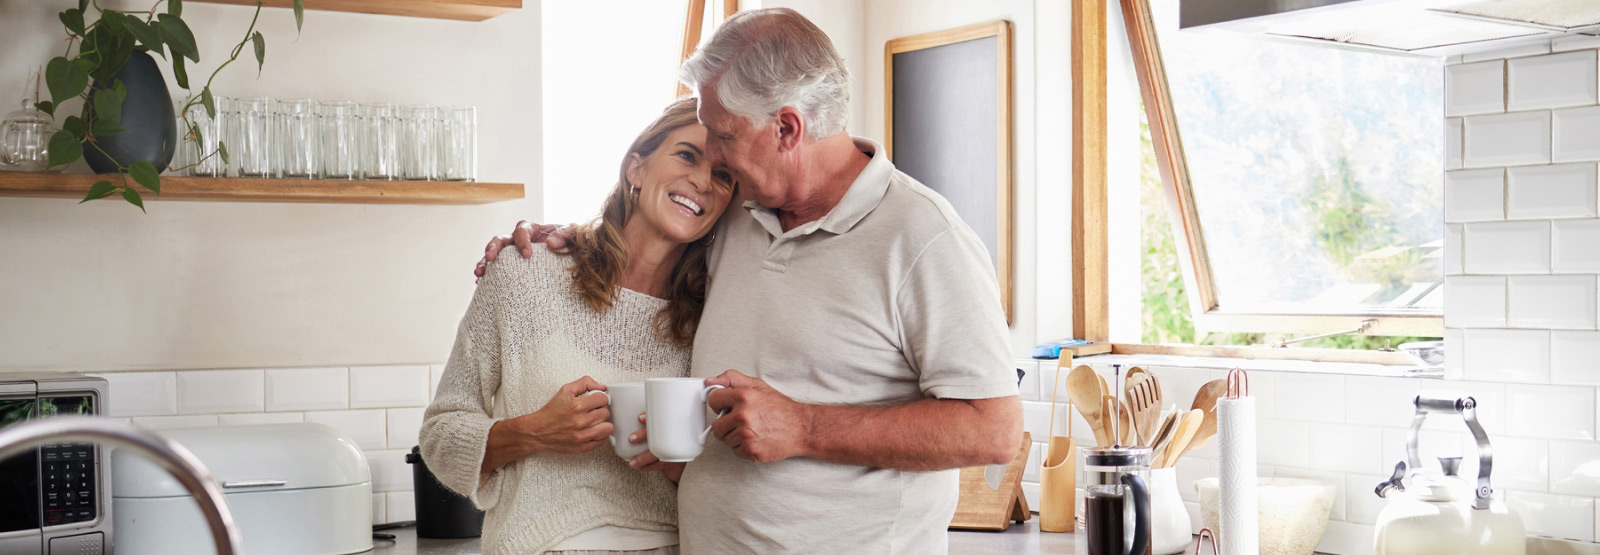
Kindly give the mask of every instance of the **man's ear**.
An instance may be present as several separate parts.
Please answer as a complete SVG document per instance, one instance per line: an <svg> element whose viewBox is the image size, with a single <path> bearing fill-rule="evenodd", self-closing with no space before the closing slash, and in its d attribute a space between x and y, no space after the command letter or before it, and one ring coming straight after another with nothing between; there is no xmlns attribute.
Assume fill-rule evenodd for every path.
<svg viewBox="0 0 1600 555"><path fill-rule="evenodd" d="M780 152L786 152L792 150L800 145L805 133L805 123L798 110L792 107L785 106L778 111L776 118L777 142Z"/></svg>
<svg viewBox="0 0 1600 555"><path fill-rule="evenodd" d="M643 171L644 162L642 157L637 153L630 153L628 157L628 165L625 173L627 181L627 186L631 194L631 189L638 187L643 187L640 183L640 178Z"/></svg>

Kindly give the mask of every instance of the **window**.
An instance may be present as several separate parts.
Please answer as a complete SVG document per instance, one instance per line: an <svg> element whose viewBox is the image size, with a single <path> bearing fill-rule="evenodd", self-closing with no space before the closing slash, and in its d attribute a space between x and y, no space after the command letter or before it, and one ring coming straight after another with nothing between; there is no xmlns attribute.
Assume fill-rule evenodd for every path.
<svg viewBox="0 0 1600 555"><path fill-rule="evenodd" d="M1223 32L1177 29L1178 0L1124 0L1123 6L1148 4L1155 31L1154 56L1134 57L1147 110L1141 178L1141 340L1146 343L1252 344L1357 329L1355 334L1322 340L1319 346L1369 348L1399 341L1368 336L1437 336L1442 333L1443 257L1442 187L1443 171L1442 61L1434 58L1406 57L1274 41ZM1142 27L1152 23L1129 12L1136 54Z"/></svg>

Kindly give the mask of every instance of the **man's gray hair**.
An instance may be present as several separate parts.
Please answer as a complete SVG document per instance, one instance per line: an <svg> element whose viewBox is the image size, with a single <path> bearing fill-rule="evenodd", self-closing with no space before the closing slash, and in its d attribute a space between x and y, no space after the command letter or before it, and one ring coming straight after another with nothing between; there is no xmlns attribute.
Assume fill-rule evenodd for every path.
<svg viewBox="0 0 1600 555"><path fill-rule="evenodd" d="M723 108L757 126L770 122L784 106L792 107L799 111L807 127L807 136L815 141L844 131L849 113L849 73L828 36L813 23L792 9L772 8L739 13L726 21L710 40L684 63L679 78L690 88L715 82L717 95Z"/></svg>

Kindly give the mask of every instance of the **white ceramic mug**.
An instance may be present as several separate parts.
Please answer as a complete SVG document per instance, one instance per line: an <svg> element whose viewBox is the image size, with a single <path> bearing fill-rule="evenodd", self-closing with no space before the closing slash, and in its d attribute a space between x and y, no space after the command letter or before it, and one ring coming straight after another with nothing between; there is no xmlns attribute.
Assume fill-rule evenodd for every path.
<svg viewBox="0 0 1600 555"><path fill-rule="evenodd" d="M689 462L701 453L711 430L706 421L707 398L710 391L724 387L719 385L706 386L702 378L652 378L645 381L648 436L649 451L663 462Z"/></svg>
<svg viewBox="0 0 1600 555"><path fill-rule="evenodd" d="M646 411L646 396L645 385L642 381L608 385L604 393L609 399L607 405L610 415L607 421L613 424L614 429L609 439L617 455L626 460L630 460L634 457L647 451L648 447L646 443L633 444L628 441L628 436L644 427L638 420L638 415Z"/></svg>

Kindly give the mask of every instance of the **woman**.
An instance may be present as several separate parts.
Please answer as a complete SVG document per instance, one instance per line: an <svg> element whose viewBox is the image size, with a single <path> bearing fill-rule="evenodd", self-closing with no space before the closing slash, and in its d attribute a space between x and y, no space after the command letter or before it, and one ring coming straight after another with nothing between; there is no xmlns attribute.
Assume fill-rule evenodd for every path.
<svg viewBox="0 0 1600 555"><path fill-rule="evenodd" d="M421 430L422 455L441 482L487 510L482 546L485 553L579 552L583 551L677 553L675 484L683 466L660 463L648 452L625 463L610 449L605 395L585 395L606 388L603 384L688 375L690 347L704 300L710 232L732 198L734 186L725 168L714 168L704 157L706 130L696 122L695 100L682 99L674 103L634 141L621 165L619 182L604 203L601 217L579 229L570 247L558 254L539 249L531 259L504 255L488 269L461 324L453 351Z"/></svg>

